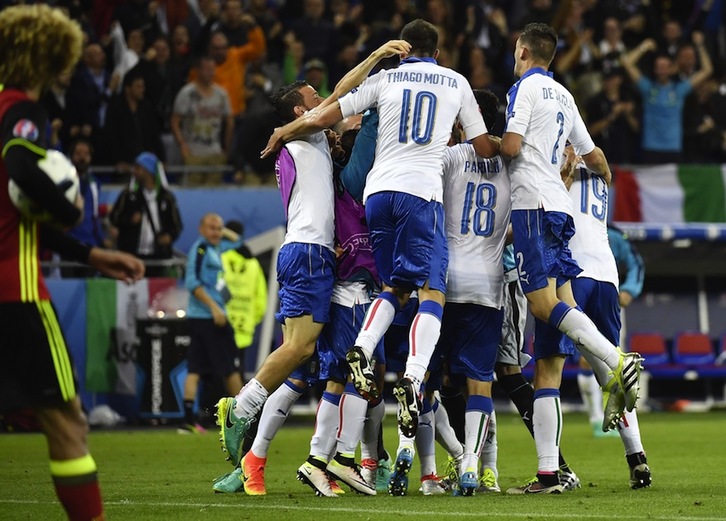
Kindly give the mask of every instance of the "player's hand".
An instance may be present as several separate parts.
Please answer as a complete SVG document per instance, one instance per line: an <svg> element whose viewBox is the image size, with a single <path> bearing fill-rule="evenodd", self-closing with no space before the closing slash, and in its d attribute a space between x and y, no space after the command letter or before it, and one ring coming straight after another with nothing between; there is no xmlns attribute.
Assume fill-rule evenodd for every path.
<svg viewBox="0 0 726 521"><path fill-rule="evenodd" d="M96 269L103 274L111 278L123 281L129 284L144 277L145 269L144 263L136 257L125 252L115 251L94 247L89 254L88 264Z"/></svg>
<svg viewBox="0 0 726 521"><path fill-rule="evenodd" d="M261 151L260 158L263 159L279 151L282 147L284 143L283 140L282 130L280 126L274 130L273 135L271 135L265 148Z"/></svg>
<svg viewBox="0 0 726 521"><path fill-rule="evenodd" d="M380 59L396 56L401 56L401 58L405 58L411 50L411 45L407 41L401 40L390 40L374 51L374 55Z"/></svg>
<svg viewBox="0 0 726 521"><path fill-rule="evenodd" d="M214 324L218 327L223 327L227 324L227 320L226 316L219 306L215 304L211 308L212 316Z"/></svg>
<svg viewBox="0 0 726 521"><path fill-rule="evenodd" d="M648 38L640 44L640 48L645 52L651 51L655 51L657 48L657 44L655 40L651 38Z"/></svg>
<svg viewBox="0 0 726 521"><path fill-rule="evenodd" d="M692 34L692 38L693 44L697 46L701 46L704 45L705 39L705 37L703 33L699 31L694 31Z"/></svg>
<svg viewBox="0 0 726 521"><path fill-rule="evenodd" d="M133 213L130 219L131 223L135 225L140 224L142 220L143 216L141 212L136 212L134 213Z"/></svg>
<svg viewBox="0 0 726 521"><path fill-rule="evenodd" d="M620 291L619 294L619 302L622 308L623 307L627 307L632 303L633 299L633 297L629 292L625 291Z"/></svg>

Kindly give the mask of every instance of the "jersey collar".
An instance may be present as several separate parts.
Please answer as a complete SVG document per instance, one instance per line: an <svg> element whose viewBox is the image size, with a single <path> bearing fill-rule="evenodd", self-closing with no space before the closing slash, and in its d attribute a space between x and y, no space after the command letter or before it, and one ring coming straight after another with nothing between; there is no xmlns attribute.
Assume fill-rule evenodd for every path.
<svg viewBox="0 0 726 521"><path fill-rule="evenodd" d="M520 81L524 79L529 76L536 74L540 74L548 76L551 78L553 77L553 73L544 69L545 68L539 67L535 67L531 69L530 69L523 74L520 78Z"/></svg>
<svg viewBox="0 0 726 521"><path fill-rule="evenodd" d="M399 63L404 64L409 63L426 62L436 64L438 64L437 63L436 59L429 57L417 57L411 56L413 57L408 57L404 59Z"/></svg>

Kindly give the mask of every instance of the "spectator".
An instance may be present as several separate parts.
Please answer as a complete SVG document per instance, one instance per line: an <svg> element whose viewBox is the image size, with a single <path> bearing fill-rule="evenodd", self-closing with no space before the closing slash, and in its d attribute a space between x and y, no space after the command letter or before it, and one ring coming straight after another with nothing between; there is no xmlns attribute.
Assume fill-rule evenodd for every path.
<svg viewBox="0 0 726 521"><path fill-rule="evenodd" d="M75 167L80 180L80 194L84 200L83 219L79 224L69 230L68 234L72 237L91 247L105 247L100 212L100 184L90 170L90 166L93 160L93 147L87 139L80 138L72 142L68 150L68 156ZM87 267L71 267L60 270L63 278L74 278L91 277L98 273L94 269Z"/></svg>
<svg viewBox="0 0 726 521"><path fill-rule="evenodd" d="M268 57L270 62L278 64L282 63L284 54L283 27L282 23L273 9L268 6L267 0L250 0L249 5L249 14L256 19L263 31L266 43Z"/></svg>
<svg viewBox="0 0 726 521"><path fill-rule="evenodd" d="M325 6L324 0L304 0L304 9L303 16L290 22L289 27L297 41L301 42L305 51L304 60L318 58L327 63L331 63L337 44L338 34L332 22L324 18Z"/></svg>
<svg viewBox="0 0 726 521"><path fill-rule="evenodd" d="M208 23L210 19L216 16L219 10L219 5L217 0L197 0L197 2L189 2L189 6L192 12L184 24L187 29L191 43L197 40L204 26Z"/></svg>
<svg viewBox="0 0 726 521"><path fill-rule="evenodd" d="M119 250L135 254L141 259L154 261L171 259L173 242L177 239L183 228L175 197L168 188L166 177L161 163L155 155L146 151L136 158L133 168L133 175L129 188L122 191L115 203L110 215L110 223L118 229L117 246ZM164 276L169 272L165 266L147 266L146 273L148 277L159 277Z"/></svg>
<svg viewBox="0 0 726 521"><path fill-rule="evenodd" d="M315 89L321 97L326 98L331 94L328 84L328 78L327 67L323 61L318 59L313 59L306 62L303 68L303 75L302 79Z"/></svg>
<svg viewBox="0 0 726 521"><path fill-rule="evenodd" d="M686 98L684 110L684 161L691 163L718 163L726 161L726 118L725 107L719 101L717 94L719 86L715 80L708 80L693 88L693 92Z"/></svg>
<svg viewBox="0 0 726 521"><path fill-rule="evenodd" d="M263 319L267 305L267 283L261 265L242 241L244 234L244 227L242 223L237 221L227 221L224 231L233 242L233 246L222 253L221 257L224 281L230 297L226 304L227 317L234 331L235 342L238 348L244 350L252 344L256 328ZM240 366L239 371L244 381L244 353L240 353Z"/></svg>
<svg viewBox="0 0 726 521"><path fill-rule="evenodd" d="M52 138L50 143L53 148L57 148L63 149L63 145L67 145L69 141L71 116L69 109L68 98L68 89L70 85L71 76L70 71L66 71L55 78L49 89L45 92L40 101L41 106L46 110L53 134L60 142L58 147ZM81 128L75 126L75 132L77 135Z"/></svg>
<svg viewBox="0 0 726 521"><path fill-rule="evenodd" d="M124 79L124 86L122 95L113 98L109 105L106 123L106 144L108 152L108 158L121 171L126 171L137 155L144 151L151 151L160 157L164 157L159 123L155 109L145 98L145 83L142 77L136 73L127 75Z"/></svg>
<svg viewBox="0 0 726 521"><path fill-rule="evenodd" d="M223 33L227 38L230 46L235 47L240 47L247 43L247 35L249 29L246 24L249 20L244 15L241 0L227 0L223 2L219 23L215 29Z"/></svg>
<svg viewBox="0 0 726 521"><path fill-rule="evenodd" d="M145 58L141 60L131 69L130 74L137 75L144 79L145 91L145 98L154 108L159 121L159 127L163 130L167 130L173 100L169 94L169 71L170 49L169 41L163 36L159 36L154 40L150 49L146 54Z"/></svg>
<svg viewBox="0 0 726 521"><path fill-rule="evenodd" d="M179 25L173 30L172 39L171 54L169 62L169 71L168 75L170 100L174 100L180 89L186 84L192 64L192 58L189 32L185 25Z"/></svg>
<svg viewBox="0 0 726 521"><path fill-rule="evenodd" d="M232 138L233 122L229 99L226 92L219 86L213 83L215 72L214 60L209 57L202 57L198 61L194 80L188 83L179 93L175 101L171 121L171 129L179 146L184 164L192 166L221 166L226 164ZM187 180L192 184L219 184L222 179L222 172L218 170L207 172L191 172Z"/></svg>
<svg viewBox="0 0 726 521"><path fill-rule="evenodd" d="M588 100L586 107L588 129L597 146L601 148L610 162L616 164L625 164L633 161L634 145L640 126L635 103L629 96L623 85L622 71L617 69L611 69L604 74L602 91Z"/></svg>
<svg viewBox="0 0 726 521"><path fill-rule="evenodd" d="M236 395L242 387L242 380L238 371L240 366L240 354L235 342L234 333L227 319L225 311L225 298L222 294L223 286L222 272L223 268L219 250L219 245L222 238L223 222L218 214L207 214L202 217L199 227L200 236L193 244L188 253L185 286L190 292L190 297L186 315L189 322L191 341L187 355L188 371L184 386L184 405L185 417L180 432L204 433L204 429L199 423L193 409L201 374L212 374L224 380L227 393Z"/></svg>
<svg viewBox="0 0 726 521"><path fill-rule="evenodd" d="M687 80L672 81L672 60L667 56L661 55L656 58L654 65L654 79L646 78L637 67L637 63L646 52L656 50L656 42L649 38L623 57L622 63L629 76L640 92L643 100L642 145L642 162L652 164L678 162L682 159L683 135L683 108L686 97L693 88L698 86L710 76L712 71L711 60L703 44L703 35L695 32L693 37L701 62L701 69Z"/></svg>
<svg viewBox="0 0 726 521"><path fill-rule="evenodd" d="M682 37L683 32L682 31L681 24L676 20L670 20L664 23L658 45L658 52L666 55L672 59L674 59L678 50L683 42Z"/></svg>
<svg viewBox="0 0 726 521"><path fill-rule="evenodd" d="M621 67L620 61L621 55L625 53L627 49L622 39L622 30L620 22L617 18L611 16L606 18L603 24L603 30L604 36L598 46L599 54L601 61L601 69L604 73L609 74L613 70Z"/></svg>
<svg viewBox="0 0 726 521"><path fill-rule="evenodd" d="M114 65L113 75L117 78L116 82L119 89L123 82L124 78L127 72L133 68L139 61L142 55L145 44L143 33L140 29L136 28L127 29L126 34L119 23L114 23L111 29L110 35L112 40Z"/></svg>

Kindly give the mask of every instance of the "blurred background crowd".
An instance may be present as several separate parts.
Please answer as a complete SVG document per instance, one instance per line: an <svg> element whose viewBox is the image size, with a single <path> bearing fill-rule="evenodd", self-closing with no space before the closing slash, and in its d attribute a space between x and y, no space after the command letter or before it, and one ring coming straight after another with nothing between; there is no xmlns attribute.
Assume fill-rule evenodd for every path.
<svg viewBox="0 0 726 521"><path fill-rule="evenodd" d="M106 173L129 173L138 153L154 152L172 172L174 165L185 165L190 173L183 182L194 185L274 183L274 159L259 160L259 153L277 122L269 97L280 85L304 78L325 97L348 70L384 41L396 37L405 23L420 16L439 27L439 62L464 74L474 88L490 88L503 100L514 79L512 53L519 29L531 21L549 22L559 32L559 48L551 70L575 95L593 137L614 164L682 162L713 163L726 161L726 7L723 0L96 0L58 0L50 3L68 11L81 25L88 39L80 63L72 73L58 78L42 102L50 114L49 132L53 146L67 152L73 142L82 137L92 146L94 165L108 165Z"/></svg>

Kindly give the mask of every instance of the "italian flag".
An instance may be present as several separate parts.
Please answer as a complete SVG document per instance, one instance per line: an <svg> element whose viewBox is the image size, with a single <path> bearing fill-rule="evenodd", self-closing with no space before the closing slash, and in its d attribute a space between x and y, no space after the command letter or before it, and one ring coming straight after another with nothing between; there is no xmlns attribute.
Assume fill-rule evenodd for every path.
<svg viewBox="0 0 726 521"><path fill-rule="evenodd" d="M669 164L657 166L639 167L631 169L614 168L615 204L612 219L617 222L674 223L702 222L719 223L726 222L726 165L682 165Z"/></svg>
<svg viewBox="0 0 726 521"><path fill-rule="evenodd" d="M148 309L156 294L176 285L176 280L170 278L144 279L131 285L112 280L99 278L86 280L86 311L87 345L86 390L93 392L113 392L130 395L136 394L136 351L138 343L136 328L136 319L147 318Z"/></svg>

